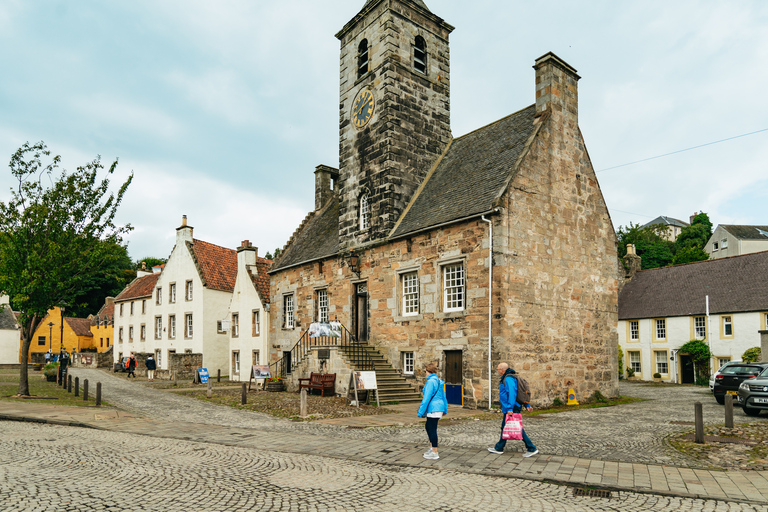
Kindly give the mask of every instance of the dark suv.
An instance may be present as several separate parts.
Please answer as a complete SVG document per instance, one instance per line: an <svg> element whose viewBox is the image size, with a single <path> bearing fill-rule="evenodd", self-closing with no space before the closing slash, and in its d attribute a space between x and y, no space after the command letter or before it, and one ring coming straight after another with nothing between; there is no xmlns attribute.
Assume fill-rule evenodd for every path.
<svg viewBox="0 0 768 512"><path fill-rule="evenodd" d="M739 387L737 399L745 414L752 416L757 416L761 410L768 410L768 369L766 369L756 378L743 381Z"/></svg>
<svg viewBox="0 0 768 512"><path fill-rule="evenodd" d="M721 369L715 377L713 392L715 398L720 405L724 404L726 394L734 395L734 399L738 395L740 385L745 381L755 378L768 367L768 363L740 363L729 365Z"/></svg>

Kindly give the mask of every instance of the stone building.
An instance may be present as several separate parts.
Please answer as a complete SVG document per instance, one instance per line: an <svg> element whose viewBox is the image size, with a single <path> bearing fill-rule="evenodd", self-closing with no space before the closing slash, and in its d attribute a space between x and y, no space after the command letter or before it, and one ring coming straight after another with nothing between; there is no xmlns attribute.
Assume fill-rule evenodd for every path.
<svg viewBox="0 0 768 512"><path fill-rule="evenodd" d="M498 378L494 370L499 361L508 361L530 381L535 403L546 403L574 388L581 399L599 390L606 395L617 395L617 301L618 273L615 233L578 126L577 71L550 52L535 61L535 103L456 139L451 136L449 38L453 27L429 10L422 0L368 0L360 12L336 34L341 43L339 169L321 165L315 169L315 208L300 225L271 269L271 337L275 357L294 379L317 367L317 352L299 353L294 349L311 322L337 320L361 343L373 348L415 388L424 382L423 365L436 360L447 383L461 384L464 404L486 407L490 398L497 399ZM330 367L343 377L355 364L331 351Z"/></svg>

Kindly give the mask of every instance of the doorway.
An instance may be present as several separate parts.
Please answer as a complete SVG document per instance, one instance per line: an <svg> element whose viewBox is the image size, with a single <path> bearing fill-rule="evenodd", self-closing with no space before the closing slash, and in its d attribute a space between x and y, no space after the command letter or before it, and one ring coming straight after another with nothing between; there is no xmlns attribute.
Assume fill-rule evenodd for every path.
<svg viewBox="0 0 768 512"><path fill-rule="evenodd" d="M356 339L361 342L366 342L368 339L367 318L368 314L367 299L367 283L357 283L355 286L355 331Z"/></svg>
<svg viewBox="0 0 768 512"><path fill-rule="evenodd" d="M686 384L693 384L695 381L695 376L693 358L689 355L680 355L681 375L681 383Z"/></svg>
<svg viewBox="0 0 768 512"><path fill-rule="evenodd" d="M462 356L462 351L458 350L444 351L445 357L445 382L448 384L462 384L462 369L463 365Z"/></svg>
<svg viewBox="0 0 768 512"><path fill-rule="evenodd" d="M283 362L282 375L287 375L291 373L292 362L291 359L291 350L287 351L283 351L283 356L282 360Z"/></svg>

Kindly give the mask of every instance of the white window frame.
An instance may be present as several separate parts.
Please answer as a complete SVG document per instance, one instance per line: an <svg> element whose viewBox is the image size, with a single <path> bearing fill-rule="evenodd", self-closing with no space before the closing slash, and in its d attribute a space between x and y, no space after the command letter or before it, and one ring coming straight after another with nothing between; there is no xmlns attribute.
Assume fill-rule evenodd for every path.
<svg viewBox="0 0 768 512"><path fill-rule="evenodd" d="M170 283L169 286L169 304L172 304L176 302L176 283Z"/></svg>
<svg viewBox="0 0 768 512"><path fill-rule="evenodd" d="M185 300L188 301L192 301L193 299L193 281L191 280L187 280L185 286Z"/></svg>
<svg viewBox="0 0 768 512"><path fill-rule="evenodd" d="M160 349L156 349L155 352L155 358L157 367L160 368L162 364L162 350Z"/></svg>
<svg viewBox="0 0 768 512"><path fill-rule="evenodd" d="M120 316L121 317L123 317L123 308L124 304L121 303L119 308Z"/></svg>
<svg viewBox="0 0 768 512"><path fill-rule="evenodd" d="M133 342L133 338L134 330L133 326L129 326L128 329L128 342L131 343Z"/></svg>
<svg viewBox="0 0 768 512"><path fill-rule="evenodd" d="M156 305L162 305L162 287L157 287L156 292Z"/></svg>
<svg viewBox="0 0 768 512"><path fill-rule="evenodd" d="M634 372L634 373L638 374L642 373L641 351L637 350L628 351L628 357L630 365L629 366Z"/></svg>
<svg viewBox="0 0 768 512"><path fill-rule="evenodd" d="M630 320L629 323L629 329L630 333L629 338L630 341L639 341L639 320Z"/></svg>
<svg viewBox="0 0 768 512"><path fill-rule="evenodd" d="M130 304L130 314L131 316L134 315L134 301L131 301Z"/></svg>
<svg viewBox="0 0 768 512"><path fill-rule="evenodd" d="M328 300L327 289L321 289L316 291L317 297L318 310L317 313L317 321L321 323L329 323L329 313Z"/></svg>
<svg viewBox="0 0 768 512"><path fill-rule="evenodd" d="M669 369L668 356L667 351L663 350L654 350L654 356L656 372L663 375L669 375ZM663 360L660 360L660 357L663 357Z"/></svg>
<svg viewBox="0 0 768 512"><path fill-rule="evenodd" d="M162 316L156 316L155 319L155 339L162 339Z"/></svg>
<svg viewBox="0 0 768 512"><path fill-rule="evenodd" d="M401 288L402 316L417 316L420 312L420 284L417 270L400 274Z"/></svg>
<svg viewBox="0 0 768 512"><path fill-rule="evenodd" d="M443 290L443 311L447 312L462 311L466 309L466 278L464 261L448 263L441 265L441 271Z"/></svg>
<svg viewBox="0 0 768 512"><path fill-rule="evenodd" d="M733 317L730 315L724 315L720 318L722 318L722 333L723 337L730 338L734 337L733 321ZM730 329L730 333L726 332Z"/></svg>
<svg viewBox="0 0 768 512"><path fill-rule="evenodd" d="M666 340L666 319L654 319L655 335L655 340Z"/></svg>
<svg viewBox="0 0 768 512"><path fill-rule="evenodd" d="M719 250L719 243L715 241L714 243L713 241L712 251L714 252Z"/></svg>
<svg viewBox="0 0 768 512"><path fill-rule="evenodd" d="M240 352L238 351L233 351L232 354L232 362L233 374L235 374L239 375L240 373Z"/></svg>
<svg viewBox="0 0 768 512"><path fill-rule="evenodd" d="M232 313L231 318L232 325L231 326L231 336L234 337L239 337L239 313Z"/></svg>
<svg viewBox="0 0 768 512"><path fill-rule="evenodd" d="M731 358L729 357L719 357L717 358L718 364L717 368L719 369L720 368L727 363L731 361Z"/></svg>
<svg viewBox="0 0 768 512"><path fill-rule="evenodd" d="M721 247L722 249L726 249L728 246L728 240L729 239L725 238L721 240Z"/></svg>
<svg viewBox="0 0 768 512"><path fill-rule="evenodd" d="M252 336L260 336L260 310L252 310Z"/></svg>
<svg viewBox="0 0 768 512"><path fill-rule="evenodd" d="M146 299L143 299L142 302L142 314L146 314Z"/></svg>
<svg viewBox="0 0 768 512"><path fill-rule="evenodd" d="M705 339L707 334L706 331L706 316L694 316L694 335L695 339Z"/></svg>
<svg viewBox="0 0 768 512"><path fill-rule="evenodd" d="M294 294L286 294L283 298L283 329L293 329L295 324L294 323L295 318L294 317L295 308L294 299Z"/></svg>
<svg viewBox="0 0 768 512"><path fill-rule="evenodd" d="M186 313L185 316L185 338L192 338L193 336L193 317L192 313Z"/></svg>
<svg viewBox="0 0 768 512"><path fill-rule="evenodd" d="M176 337L176 315L171 313L168 317L168 338L171 339L175 339Z"/></svg>
<svg viewBox="0 0 768 512"><path fill-rule="evenodd" d="M413 375L415 370L414 357L414 352L403 352L403 375Z"/></svg>
<svg viewBox="0 0 768 512"><path fill-rule="evenodd" d="M118 339L119 343L123 343L123 327L119 327L118 334Z"/></svg>
<svg viewBox="0 0 768 512"><path fill-rule="evenodd" d="M143 341L146 339L146 326L145 324L141 324L140 327L140 340Z"/></svg>
<svg viewBox="0 0 768 512"><path fill-rule="evenodd" d="M369 198L368 194L363 194L360 199L359 204L359 220L360 230L367 230L370 226L370 209Z"/></svg>

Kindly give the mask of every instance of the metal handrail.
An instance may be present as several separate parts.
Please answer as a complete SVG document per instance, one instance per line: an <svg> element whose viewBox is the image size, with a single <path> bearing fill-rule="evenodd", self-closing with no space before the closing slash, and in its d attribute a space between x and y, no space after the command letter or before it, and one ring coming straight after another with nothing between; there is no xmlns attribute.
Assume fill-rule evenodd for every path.
<svg viewBox="0 0 768 512"><path fill-rule="evenodd" d="M304 331L298 341L290 351L290 368L288 368L288 361L285 356L270 365L271 375L283 378L299 365L305 356L314 348L337 346L343 350L354 367L359 370L374 370L373 360L365 348L345 326L341 323L341 336L322 336L310 337L308 329Z"/></svg>

